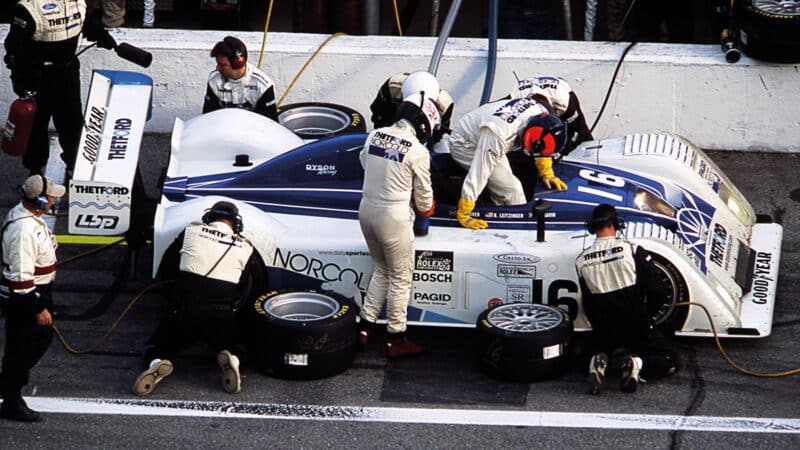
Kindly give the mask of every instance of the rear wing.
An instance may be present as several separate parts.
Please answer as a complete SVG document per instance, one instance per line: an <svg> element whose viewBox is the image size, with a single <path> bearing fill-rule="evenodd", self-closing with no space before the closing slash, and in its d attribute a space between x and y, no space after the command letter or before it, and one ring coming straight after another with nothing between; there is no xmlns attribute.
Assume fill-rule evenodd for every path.
<svg viewBox="0 0 800 450"><path fill-rule="evenodd" d="M96 235L118 235L126 232L130 224L131 202L133 187L145 123L151 117L153 81L149 76L134 72L103 70L97 70L93 72L84 118L84 124L73 175L69 183L69 218L68 233L73 234Z"/></svg>

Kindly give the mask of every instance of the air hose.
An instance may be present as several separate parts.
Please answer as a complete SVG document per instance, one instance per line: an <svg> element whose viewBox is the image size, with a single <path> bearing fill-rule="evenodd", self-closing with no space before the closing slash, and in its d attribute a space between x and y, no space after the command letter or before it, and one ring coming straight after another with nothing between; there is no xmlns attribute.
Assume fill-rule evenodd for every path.
<svg viewBox="0 0 800 450"><path fill-rule="evenodd" d="M483 90L480 102L480 105L487 103L491 95L496 67L497 51L498 17L498 0L491 0L489 3L488 54L486 72Z"/></svg>

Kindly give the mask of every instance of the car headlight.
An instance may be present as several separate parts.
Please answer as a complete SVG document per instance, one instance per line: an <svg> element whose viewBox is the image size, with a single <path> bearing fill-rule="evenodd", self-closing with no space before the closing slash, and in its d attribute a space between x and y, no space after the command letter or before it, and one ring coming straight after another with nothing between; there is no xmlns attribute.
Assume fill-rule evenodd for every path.
<svg viewBox="0 0 800 450"><path fill-rule="evenodd" d="M640 188L637 188L633 201L634 206L639 210L645 212L651 212L670 217L675 217L675 208L657 196L647 191Z"/></svg>
<svg viewBox="0 0 800 450"><path fill-rule="evenodd" d="M718 194L726 205L740 221L748 226L752 226L755 222L755 215L752 208L742 194L737 190L730 188L728 183L720 183L720 185Z"/></svg>

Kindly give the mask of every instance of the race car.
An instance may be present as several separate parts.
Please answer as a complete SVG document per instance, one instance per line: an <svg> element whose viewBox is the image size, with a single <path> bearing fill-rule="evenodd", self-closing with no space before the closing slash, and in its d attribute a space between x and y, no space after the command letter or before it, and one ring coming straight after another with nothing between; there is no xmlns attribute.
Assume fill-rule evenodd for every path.
<svg viewBox="0 0 800 450"><path fill-rule="evenodd" d="M430 153L436 208L426 235L416 237L414 268L408 315L410 324L450 327L476 327L481 337L480 362L491 369L525 380L547 378L564 370L571 332L591 329L583 312L574 259L593 242L584 225L597 203L612 203L626 223L624 237L650 251L659 270L658 285L647 300L656 324L671 334L693 336L763 337L771 333L783 228L764 215L757 215L742 194L703 151L680 136L667 133L642 133L587 142L559 160L554 171L570 188L562 192L545 190L530 158L511 153L511 166L526 190L526 204L500 207L480 198L472 216L487 221L488 230L465 230L456 221L456 207L465 173L446 153ZM176 271L177 235L216 201L227 200L237 204L245 226L242 235L252 243L263 264L263 271L247 282L255 296L253 309L272 331L252 337L271 353L255 358L295 378L331 375L346 368L354 355L355 312L372 274L372 262L357 219L364 173L358 157L367 135L344 125L339 135L299 133L262 116L238 109L224 109L183 121L177 118L172 135L171 152L153 225L153 276ZM118 234L125 231L130 213L129 190L133 177L128 162L124 178L109 172L110 162L134 160L138 146L128 145L123 156L120 145L139 141L127 124L143 122L147 110L146 100L132 119L97 120L97 140L87 134L82 141L90 157L80 163L70 187L70 225L95 234ZM97 84L97 101L112 117L114 99L148 82L107 73ZM315 130L312 117L300 110L287 115L306 130ZM344 107L341 116L350 124L363 120ZM337 122L336 114L322 113L322 120ZM704 307L687 306L688 301Z"/></svg>
<svg viewBox="0 0 800 450"><path fill-rule="evenodd" d="M473 215L489 222L488 230L470 230L460 227L454 215L464 173L447 154L431 154L436 206L427 236L416 238L413 284L409 310L410 323L444 326L475 326L478 315L488 308L506 303L537 303L562 306L573 319L577 331L590 329L582 310L574 263L577 254L591 243L583 224L598 203L612 203L626 221L625 236L654 254L664 288L656 321L679 335L710 336L713 331L703 310L675 304L690 301L703 304L709 311L720 337L762 337L770 335L783 227L755 214L750 204L706 154L685 139L666 133L630 135L585 143L558 162L555 173L570 186L565 192L548 191L539 183L530 158L512 158L512 167L527 189L528 203L515 206L478 205ZM154 271L178 232L201 211L222 198L234 201L240 208L257 249L261 248L270 289L350 285L350 291L365 291L372 271L371 261L357 220L363 175L358 156L367 135L354 133L306 142L279 124L242 111L225 110L177 122L173 132L170 161L155 221ZM260 234L272 236L277 244L274 253L259 246Z"/></svg>

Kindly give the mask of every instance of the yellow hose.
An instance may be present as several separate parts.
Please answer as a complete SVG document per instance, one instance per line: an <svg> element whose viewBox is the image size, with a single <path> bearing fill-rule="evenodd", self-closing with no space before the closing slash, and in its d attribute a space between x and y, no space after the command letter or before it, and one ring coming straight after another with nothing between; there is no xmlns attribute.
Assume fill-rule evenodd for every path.
<svg viewBox="0 0 800 450"><path fill-rule="evenodd" d="M326 39L309 58L295 76L287 88L284 93L277 102L277 106L279 107L296 82L311 62L328 42L337 37L347 35L343 32L337 32Z"/></svg>
<svg viewBox="0 0 800 450"><path fill-rule="evenodd" d="M268 30L271 18L272 8L273 8L274 0L270 0L268 11L265 23L261 46L259 59L258 64L259 70L261 67L264 54L267 37Z"/></svg>
<svg viewBox="0 0 800 450"><path fill-rule="evenodd" d="M396 21L397 29L398 27L399 36L402 37L403 33L399 16L397 1L398 0L393 0L394 12Z"/></svg>

